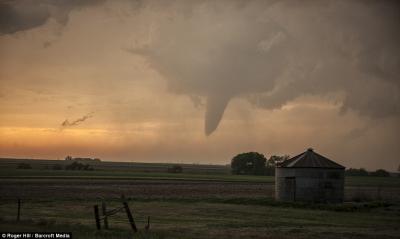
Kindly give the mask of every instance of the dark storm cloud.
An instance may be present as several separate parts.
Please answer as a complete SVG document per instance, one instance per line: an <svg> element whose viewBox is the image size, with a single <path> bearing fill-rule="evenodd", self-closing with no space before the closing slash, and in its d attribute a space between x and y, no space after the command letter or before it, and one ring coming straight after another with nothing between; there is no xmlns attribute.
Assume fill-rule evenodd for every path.
<svg viewBox="0 0 400 239"><path fill-rule="evenodd" d="M400 37L399 16L400 10L398 1L216 1L188 2L181 1L172 8L170 15L158 25L157 31L148 46L130 50L130 52L146 56L154 67L167 78L170 90L176 93L181 94L205 96L207 100L205 120L205 134L210 134L216 129L231 98L244 96L253 104L268 109L278 108L302 95L323 95L328 93L343 92L345 96L342 106L342 112L350 109L371 117L382 117L399 115L400 109L399 77L400 73L400 52L399 47Z"/></svg>
<svg viewBox="0 0 400 239"><path fill-rule="evenodd" d="M202 99L206 98L205 132L208 136L217 128L231 99L237 97L243 97L256 106L267 109L277 109L303 95L325 95L331 93L340 93L344 95L341 105L342 113L351 110L372 118L398 116L400 112L400 48L400 12L399 1L351 1L347 0L305 1L242 1L236 0L220 1L146 1L145 7L141 7L142 1L124 1L132 4L132 11L141 18L140 24L147 24L151 32L148 43L134 46L129 52L145 56L153 68L159 71L167 79L169 90L174 93L188 95L198 107L202 104ZM11 34L41 26L51 18L64 25L68 22L69 14L73 10L102 3L106 0L10 0L0 2L0 35ZM137 35L135 31L136 23L132 23L132 31ZM50 46L52 42L46 41L44 47ZM116 1L109 1L112 5Z"/></svg>
<svg viewBox="0 0 400 239"><path fill-rule="evenodd" d="M62 25L65 25L68 21L68 15L71 10L98 4L106 0L9 0L0 2L0 35L7 34L12 34L21 31L27 30L44 25L49 18L53 18Z"/></svg>

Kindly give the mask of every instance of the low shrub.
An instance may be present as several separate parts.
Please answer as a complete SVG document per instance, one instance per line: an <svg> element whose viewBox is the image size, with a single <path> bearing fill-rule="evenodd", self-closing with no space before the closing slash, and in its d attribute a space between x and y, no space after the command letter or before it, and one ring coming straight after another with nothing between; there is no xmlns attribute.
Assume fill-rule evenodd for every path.
<svg viewBox="0 0 400 239"><path fill-rule="evenodd" d="M26 163L20 163L19 165L18 163L17 169L32 169L32 166L30 164Z"/></svg>
<svg viewBox="0 0 400 239"><path fill-rule="evenodd" d="M174 165L170 167L169 167L167 171L167 172L172 173L182 173L183 171L183 170L182 166L178 165Z"/></svg>
<svg viewBox="0 0 400 239"><path fill-rule="evenodd" d="M63 169L62 165L58 164L56 164L52 166L52 170L62 170Z"/></svg>
<svg viewBox="0 0 400 239"><path fill-rule="evenodd" d="M65 167L66 170L79 170L90 171L95 170L88 164L84 164L74 161L76 162L74 162L70 164Z"/></svg>

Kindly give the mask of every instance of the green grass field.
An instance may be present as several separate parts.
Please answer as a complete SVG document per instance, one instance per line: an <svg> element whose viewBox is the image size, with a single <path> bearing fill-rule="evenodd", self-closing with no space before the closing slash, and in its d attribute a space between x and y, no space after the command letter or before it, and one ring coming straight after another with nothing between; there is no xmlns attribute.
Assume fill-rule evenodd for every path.
<svg viewBox="0 0 400 239"><path fill-rule="evenodd" d="M275 202L273 198L274 177L263 176L230 175L226 166L204 165L183 165L184 173L167 173L166 169L172 164L117 163L105 162L94 164L95 171L74 171L45 169L60 161L33 160L24 160L32 165L33 169L16 169L19 160L0 160L0 231L49 231L72 232L74 238L172 238L227 238L279 238L400 238L400 178L354 177L346 177L346 194L361 196L361 202L348 202L337 205L329 205ZM109 209L121 206L119 198L120 193L126 194L140 233L133 234L123 211L110 218L110 230L96 231L92 207L104 200ZM16 197L22 197L21 222L16 222ZM144 231L147 215L151 218L150 231ZM378 191L380 200L376 200Z"/></svg>
<svg viewBox="0 0 400 239"><path fill-rule="evenodd" d="M15 177L22 178L68 178L115 179L162 179L185 180L207 180L230 181L259 182L274 183L274 176L231 175L229 166L219 165L208 165L186 164L181 164L183 168L183 173L176 174L167 172L168 167L175 164L161 163L148 163L126 162L87 162L94 167L95 171L78 171L54 170L48 169L57 164L64 166L72 162L63 160L43 160L21 159L12 159L0 158L0 177L7 178ZM348 177L346 179L346 185L351 186L363 186L400 187L400 177ZM33 169L17 169L18 163L27 163L31 165Z"/></svg>
<svg viewBox="0 0 400 239"><path fill-rule="evenodd" d="M274 178L270 176L235 175L225 174L199 174L179 173L145 172L117 171L77 171L57 170L17 169L0 169L0 177L7 178L73 178L110 179L108 180L117 179L159 179L182 180L208 180L231 181L261 182L273 182Z"/></svg>
<svg viewBox="0 0 400 239"><path fill-rule="evenodd" d="M374 208L363 207L359 210L346 212L322 209L314 209L276 205L257 205L245 201L241 203L232 203L228 201L215 202L200 199L191 201L157 200L139 201L131 200L130 204L140 233L136 238L256 238L393 238L399 238L399 207L395 205L385 205ZM47 201L27 202L22 211L23 221L17 224L11 221L16 219L11 216L3 217L0 225L0 231L10 230L27 231L57 231L72 232L75 238L125 238L132 233L124 213L120 213L108 219L111 230L96 231L91 207L99 201L84 201L80 202L59 200L61 201ZM15 212L15 205L10 203L0 205L0 215L9 215ZM147 216L150 216L150 232L146 233L144 229ZM119 201L112 201L107 204L111 208L120 206Z"/></svg>
<svg viewBox="0 0 400 239"><path fill-rule="evenodd" d="M114 179L119 180L124 179L128 180L141 179L154 179L161 180L159 179L174 180L188 180L233 181L274 183L274 176L234 175L228 174L215 174L208 173L204 174L198 173L179 173L153 172L121 171L105 171L107 170L99 171L78 171L56 170L34 169L20 169L8 168L10 169L0 168L0 178L38 178L83 179L87 178L94 179L105 179L112 180ZM347 176L345 181L347 186L392 187L400 187L400 177L365 177Z"/></svg>

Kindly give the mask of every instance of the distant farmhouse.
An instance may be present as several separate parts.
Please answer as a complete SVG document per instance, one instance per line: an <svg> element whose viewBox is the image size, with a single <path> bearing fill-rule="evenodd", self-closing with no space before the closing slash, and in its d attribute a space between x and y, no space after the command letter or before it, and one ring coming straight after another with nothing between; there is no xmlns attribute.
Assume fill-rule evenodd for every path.
<svg viewBox="0 0 400 239"><path fill-rule="evenodd" d="M98 158L82 158L78 157L74 158L70 156L68 156L64 159L67 161L74 161L89 162L99 162L102 161Z"/></svg>
<svg viewBox="0 0 400 239"><path fill-rule="evenodd" d="M344 192L344 177L345 167L315 152L311 148L306 151L277 165L275 175L275 195L277 200L286 201L298 201L321 202L338 203L343 202Z"/></svg>

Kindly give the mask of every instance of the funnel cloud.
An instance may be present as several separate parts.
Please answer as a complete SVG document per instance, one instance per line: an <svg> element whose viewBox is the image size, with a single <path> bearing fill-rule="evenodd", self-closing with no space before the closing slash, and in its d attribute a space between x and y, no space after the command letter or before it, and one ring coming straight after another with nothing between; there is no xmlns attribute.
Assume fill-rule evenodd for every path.
<svg viewBox="0 0 400 239"><path fill-rule="evenodd" d="M156 31L145 48L138 46L136 50L131 52L143 55L151 62L152 66L166 77L170 91L180 94L196 95L206 98L205 131L207 136L217 129L229 101L235 97L244 97L256 106L268 109L276 109L303 95L322 95L328 93L342 92L345 96L342 106L342 111L353 110L369 117L385 117L398 115L400 111L399 80L400 66L399 3L395 1L309 1L305 2L287 1L200 1L171 5L166 19L157 23Z"/></svg>

